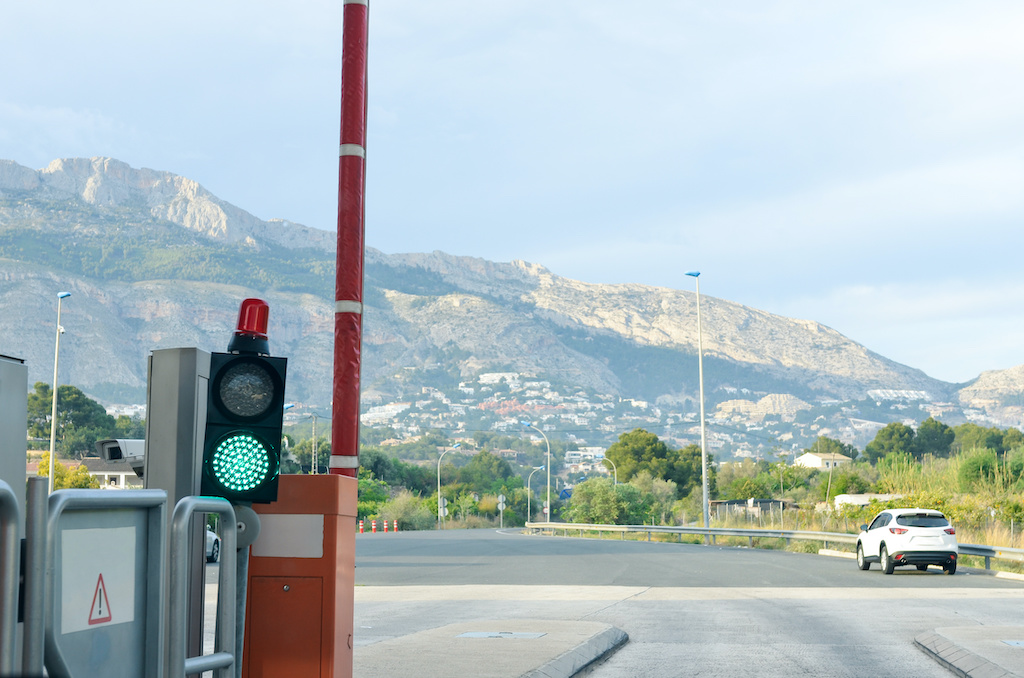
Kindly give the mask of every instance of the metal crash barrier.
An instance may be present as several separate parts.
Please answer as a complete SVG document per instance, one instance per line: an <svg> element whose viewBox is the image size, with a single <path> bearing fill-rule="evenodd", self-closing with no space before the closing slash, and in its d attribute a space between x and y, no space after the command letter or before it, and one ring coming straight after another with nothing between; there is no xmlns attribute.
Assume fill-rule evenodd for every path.
<svg viewBox="0 0 1024 678"><path fill-rule="evenodd" d="M561 532L563 536L568 536L570 532L578 532L581 537L584 532L604 532L619 533L621 537L628 533L646 534L648 542L652 533L671 534L681 537L683 534L708 536L714 545L716 536L731 537L747 537L750 548L755 538L770 538L785 539L788 544L792 540L807 540L824 542L827 548L828 542L837 543L856 544L858 534L789 530L728 528L715 528L671 526L637 525L615 525L542 522L527 522L525 528L533 533L552 533ZM959 548L960 555L984 557L985 569L991 569L992 558L1024 563L1024 549L960 543Z"/></svg>

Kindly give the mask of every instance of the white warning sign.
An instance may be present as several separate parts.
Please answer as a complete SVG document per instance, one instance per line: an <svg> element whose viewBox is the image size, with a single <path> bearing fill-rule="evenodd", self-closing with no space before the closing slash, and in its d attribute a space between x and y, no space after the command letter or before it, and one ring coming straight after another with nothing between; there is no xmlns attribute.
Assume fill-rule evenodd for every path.
<svg viewBox="0 0 1024 678"><path fill-rule="evenodd" d="M61 633L65 634L134 621L135 602L136 542L136 530L133 526L112 528L70 529L61 531Z"/></svg>

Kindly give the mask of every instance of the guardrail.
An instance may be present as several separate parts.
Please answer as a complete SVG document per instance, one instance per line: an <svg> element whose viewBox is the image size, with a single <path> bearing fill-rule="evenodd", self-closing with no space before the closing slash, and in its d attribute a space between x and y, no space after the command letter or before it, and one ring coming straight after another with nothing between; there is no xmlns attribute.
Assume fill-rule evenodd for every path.
<svg viewBox="0 0 1024 678"><path fill-rule="evenodd" d="M674 534L680 537L685 534L708 536L713 545L716 536L739 537L747 537L749 546L753 549L753 539L758 538L785 539L788 545L792 539L824 542L826 549L829 542L855 544L857 540L858 534L791 530L728 528L713 528L677 526L631 525L612 525L569 523L527 522L525 527L533 532L560 531L567 537L570 531L581 533L591 531L619 533L621 538L627 533L646 533L649 542L651 533ZM1020 562L1024 562L1024 549L960 543L959 554L983 557L985 561L985 569L991 569L991 558Z"/></svg>

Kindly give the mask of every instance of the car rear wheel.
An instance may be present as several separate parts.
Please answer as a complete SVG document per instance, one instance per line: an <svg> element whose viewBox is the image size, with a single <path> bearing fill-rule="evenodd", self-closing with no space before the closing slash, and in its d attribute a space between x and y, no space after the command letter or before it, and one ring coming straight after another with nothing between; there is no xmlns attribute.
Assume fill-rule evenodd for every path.
<svg viewBox="0 0 1024 678"><path fill-rule="evenodd" d="M863 571L870 569L870 564L865 558L862 544L858 543L856 555L858 568Z"/></svg>
<svg viewBox="0 0 1024 678"><path fill-rule="evenodd" d="M883 544L880 554L880 565L883 572L888 575L893 574L895 567L895 562L890 559L886 546Z"/></svg>
<svg viewBox="0 0 1024 678"><path fill-rule="evenodd" d="M219 541L214 541L211 550L211 555L207 558L207 562L211 563L215 563L219 561L220 543Z"/></svg>
<svg viewBox="0 0 1024 678"><path fill-rule="evenodd" d="M946 574L951 575L955 574L957 566L955 561L943 566L944 571L945 570Z"/></svg>

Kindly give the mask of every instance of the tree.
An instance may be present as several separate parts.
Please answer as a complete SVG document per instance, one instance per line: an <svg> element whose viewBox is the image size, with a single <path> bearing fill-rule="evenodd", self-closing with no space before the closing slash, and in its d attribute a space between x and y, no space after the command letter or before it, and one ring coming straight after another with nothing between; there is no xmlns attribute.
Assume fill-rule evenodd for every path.
<svg viewBox="0 0 1024 678"><path fill-rule="evenodd" d="M654 478L646 469L633 478L629 484L638 489L642 494L650 497L650 508L652 515L659 518L662 525L671 514L678 494L678 489L676 483L670 480Z"/></svg>
<svg viewBox="0 0 1024 678"><path fill-rule="evenodd" d="M1024 446L1024 433L1017 428L1011 427L1004 432L1003 439L1003 447L1005 453Z"/></svg>
<svg viewBox="0 0 1024 678"><path fill-rule="evenodd" d="M930 416L920 424L917 430L911 450L915 458L920 459L927 454L944 458L949 456L955 437L955 431L950 427Z"/></svg>
<svg viewBox="0 0 1024 678"><path fill-rule="evenodd" d="M102 405L91 399L75 386L63 385L58 388L58 406L56 428L56 450L61 457L80 457L93 450L96 441L105 438L114 437L117 432L117 422L112 416L108 415ZM28 432L31 437L46 439L50 438L50 419L52 411L52 388L43 382L37 382L28 397Z"/></svg>
<svg viewBox="0 0 1024 678"><path fill-rule="evenodd" d="M771 498L773 485L769 474L760 474L755 477L744 477L735 479L725 490L724 498L729 499L745 499L756 498L760 499Z"/></svg>
<svg viewBox="0 0 1024 678"><path fill-rule="evenodd" d="M54 460L54 480L53 485L54 489L98 489L100 485L98 479L90 474L88 468L83 464L79 465L72 470L60 462ZM45 452L42 456L37 472L38 476L49 477L49 452Z"/></svg>
<svg viewBox="0 0 1024 678"><path fill-rule="evenodd" d="M650 495L645 496L634 486L627 484L613 485L613 480L608 478L595 478L576 485L565 515L568 522L599 524L640 524L645 522L651 507Z"/></svg>
<svg viewBox="0 0 1024 678"><path fill-rule="evenodd" d="M844 468L833 473L830 489L828 483L818 483L818 496L823 501L841 494L860 494L870 491L871 483L854 469Z"/></svg>
<svg viewBox="0 0 1024 678"><path fill-rule="evenodd" d="M456 475L457 481L465 484L474 491L481 493L493 492L498 493L501 489L515 474L509 462L502 458L488 452L484 451L474 455L466 465L459 469Z"/></svg>
<svg viewBox="0 0 1024 678"><path fill-rule="evenodd" d="M958 477L963 491L973 491L978 484L990 483L995 480L999 467L999 463L995 451L988 449L975 449L965 455L958 472Z"/></svg>
<svg viewBox="0 0 1024 678"><path fill-rule="evenodd" d="M455 504L456 511L462 521L465 522L468 515L476 511L476 501L473 495L469 493L460 493L456 499Z"/></svg>
<svg viewBox="0 0 1024 678"><path fill-rule="evenodd" d="M874 439L865 447L865 454L871 463L875 464L880 459L892 453L910 453L913 442L914 432L910 427L898 422L891 422L879 431Z"/></svg>
<svg viewBox="0 0 1024 678"><path fill-rule="evenodd" d="M119 415L115 421L115 426L114 437L128 439L144 439L146 434L146 424L144 420L139 417L130 417L127 415Z"/></svg>
<svg viewBox="0 0 1024 678"><path fill-rule="evenodd" d="M998 453L1004 451L1003 431L997 428L985 428L973 423L968 422L954 428L955 436L954 444L963 452L985 449Z"/></svg>
<svg viewBox="0 0 1024 678"><path fill-rule="evenodd" d="M401 530L423 530L434 529L438 517L424 501L407 490L402 490L394 498L383 505L379 510L379 516L386 520L397 521Z"/></svg>
<svg viewBox="0 0 1024 678"><path fill-rule="evenodd" d="M313 452L313 441L311 438L302 440L293 446L290 451L301 467L308 469L312 472ZM323 438L318 436L316 454L318 472L326 467L331 454L331 444L327 438ZM361 469L367 467L360 458ZM384 479L382 475L375 474L376 477Z"/></svg>
<svg viewBox="0 0 1024 678"><path fill-rule="evenodd" d="M700 485L702 481L701 466L701 451L699 446L691 445L681 450L671 449L655 435L639 428L630 432L621 434L618 441L608 448L605 455L614 464L620 482L628 482L639 473L646 470L654 477L676 483L678 496L685 496L694 485ZM709 486L711 482L711 473L709 468Z"/></svg>
<svg viewBox="0 0 1024 678"><path fill-rule="evenodd" d="M387 484L373 477L370 471L361 468L359 472L358 484L357 519L365 519L376 516L389 497L390 489Z"/></svg>

